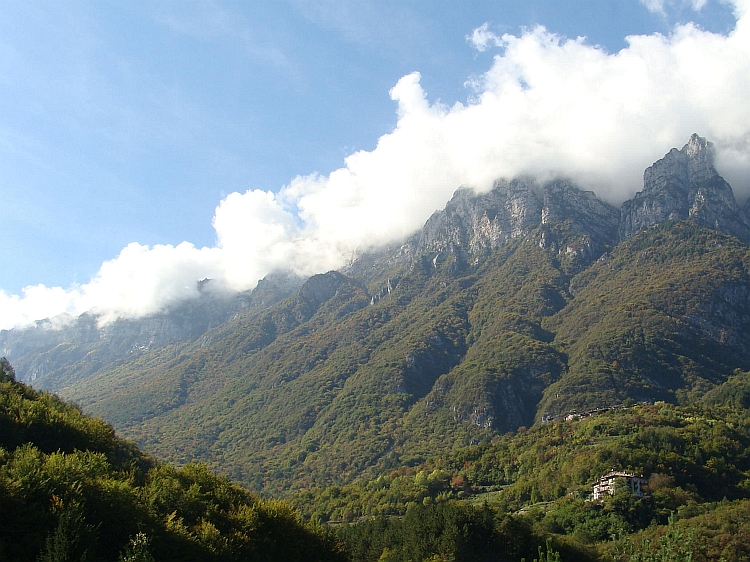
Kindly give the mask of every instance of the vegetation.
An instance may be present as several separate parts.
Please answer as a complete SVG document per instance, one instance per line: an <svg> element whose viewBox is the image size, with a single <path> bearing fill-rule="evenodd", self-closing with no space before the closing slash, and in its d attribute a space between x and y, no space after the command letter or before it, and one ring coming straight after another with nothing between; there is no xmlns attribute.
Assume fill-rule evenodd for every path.
<svg viewBox="0 0 750 562"><path fill-rule="evenodd" d="M204 465L190 464L180 469L158 463L142 454L136 447L117 438L109 424L83 415L78 408L14 381L12 369L4 358L0 363L0 558L9 561L134 561L326 560L345 560L338 544L321 529L302 524L296 512L282 501L258 499L227 480L213 475Z"/></svg>
<svg viewBox="0 0 750 562"><path fill-rule="evenodd" d="M301 510L301 515L285 502L257 498L197 463L178 468L158 463L115 435L111 427L50 394L37 392L15 381L11 366L4 358L0 362L0 512L4 515L0 533L0 558L11 561L107 560L149 562L176 560L231 560L472 561L565 560L609 562L743 560L750 554L750 412L737 397L750 373L739 372L706 397L703 405L632 404L565 421L550 422L394 470L360 482L299 492L291 499ZM600 501L590 501L592 483L612 467L649 476L648 494L640 499L624 488Z"/></svg>
<svg viewBox="0 0 750 562"><path fill-rule="evenodd" d="M170 346L111 367L65 391L85 408L103 417L150 452L183 468L160 464L114 436L111 426L82 415L78 408L14 382L10 365L1 361L0 512L18 514L3 527L0 556L12 560L235 560L249 559L454 560L742 560L749 556L750 462L750 249L731 237L684 222L661 224L617 246L585 254L585 239L571 221L545 225L490 252L465 259L464 254L419 257L381 272L369 286L335 272L312 278L297 295L262 312L239 316L194 343ZM649 478L648 496L640 499L623 490L594 503L590 497L594 481L614 468ZM291 501L302 515L283 503L254 496L210 471L215 470L255 491Z"/></svg>
<svg viewBox="0 0 750 562"><path fill-rule="evenodd" d="M350 552L351 559L356 562L382 561L405 562L416 560L470 562L479 560L488 562L531 559L537 554L540 560L560 560L560 553L548 538L544 550L540 544L545 542L526 521L501 514L489 507L477 508L451 501L437 505L416 505L409 508L403 518L391 518L381 517L342 527L339 532ZM562 543L560 548L565 559L586 562L593 559L585 548Z"/></svg>
<svg viewBox="0 0 750 562"><path fill-rule="evenodd" d="M737 368L748 370L750 358L745 341L749 325L750 301L745 297L749 283L750 253L747 247L734 238L685 222L661 224L619 245L607 256L571 280L570 290L576 295L570 305L543 324L556 335L554 344L568 356L568 371L564 377L547 388L538 412L560 413L576 408L612 405L629 398L639 401L662 400L686 404L699 400L704 393L724 381Z"/></svg>
<svg viewBox="0 0 750 562"><path fill-rule="evenodd" d="M380 271L369 286L335 272L312 278L297 295L261 313L241 315L193 344L173 345L117 365L62 391L64 395L111 422L120 432L154 454L178 464L199 461L258 492L275 495L369 479L470 445L489 442L510 431L540 422L543 417L622 403L627 400L691 405L738 370L750 370L750 346L745 344L750 314L750 250L732 237L688 223L664 223L601 254L567 249L584 248L585 238L571 221L543 226L492 251L464 261L458 253L435 262L427 256Z"/></svg>
<svg viewBox="0 0 750 562"><path fill-rule="evenodd" d="M563 560L642 561L646 560L739 561L750 553L750 412L728 402L709 406L633 405L570 421L552 422L497 439L494 443L470 447L360 483L301 492L292 498L306 517L335 523L355 560L376 560L385 552L395 560L426 559L426 552L453 560L531 560L549 538ZM613 468L647 476L649 483L646 497L638 498L624 488L600 501L591 501L592 483ZM454 537L448 549L439 542L446 535ZM448 532L433 521L451 521ZM467 543L475 550L461 551Z"/></svg>
<svg viewBox="0 0 750 562"><path fill-rule="evenodd" d="M741 561L750 557L750 348L747 344L750 252L733 238L685 223L658 226L615 248L591 265L566 262L534 239L541 231L511 242L475 263L422 260L393 271L388 292L333 273L317 277L294 297L264 312L238 317L197 344L173 345L80 382L69 392L157 454L182 466L159 463L116 435L112 427L53 396L15 382L11 364L0 359L0 512L15 514L0 531L0 558L11 560L353 560L440 560ZM648 493L641 499L625 489L591 502L592 483L614 468L649 478ZM568 224L543 233L557 244L580 239ZM211 469L291 503L256 497Z"/></svg>

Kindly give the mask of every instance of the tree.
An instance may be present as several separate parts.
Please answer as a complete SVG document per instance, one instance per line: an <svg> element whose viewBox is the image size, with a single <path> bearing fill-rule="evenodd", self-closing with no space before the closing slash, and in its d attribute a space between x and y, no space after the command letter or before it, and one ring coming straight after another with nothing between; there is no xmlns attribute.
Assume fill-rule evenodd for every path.
<svg viewBox="0 0 750 562"><path fill-rule="evenodd" d="M613 559L624 562L692 562L694 554L694 537L692 532L683 532L675 524L674 516L670 516L666 533L659 538L658 545L653 544L645 535L641 535L640 545L636 543L631 537L627 539L623 547L615 547Z"/></svg>
<svg viewBox="0 0 750 562"><path fill-rule="evenodd" d="M538 554L539 558L534 560L534 562L562 562L562 560L559 553L552 548L551 540L548 539L546 542L546 550L544 552L541 546L538 547ZM521 558L521 562L525 562L525 558Z"/></svg>
<svg viewBox="0 0 750 562"><path fill-rule="evenodd" d="M15 372L12 366L6 357L0 357L0 381L15 381Z"/></svg>
<svg viewBox="0 0 750 562"><path fill-rule="evenodd" d="M53 532L47 537L44 548L38 558L38 562L86 562L89 558L94 532L92 527L86 524L80 505L73 504L61 513L58 524Z"/></svg>

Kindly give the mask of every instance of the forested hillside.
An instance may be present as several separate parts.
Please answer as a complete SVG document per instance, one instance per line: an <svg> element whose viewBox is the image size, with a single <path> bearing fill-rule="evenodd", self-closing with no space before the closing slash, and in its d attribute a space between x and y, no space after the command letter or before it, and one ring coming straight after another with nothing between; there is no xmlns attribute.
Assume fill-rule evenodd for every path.
<svg viewBox="0 0 750 562"><path fill-rule="evenodd" d="M309 489L290 498L302 515L280 500L261 500L199 465L189 464L179 469L157 462L115 436L109 425L81 414L80 409L14 381L12 367L3 358L0 386L0 514L0 556L9 561L115 560L131 562L181 560L297 560L515 562L522 559L575 561L742 561L750 554L750 413L745 404L750 373L739 372L694 406L626 404L617 408L546 423L476 446L471 446L353 484ZM592 483L613 468L644 475L649 483L641 499L625 488L592 502Z"/></svg>
<svg viewBox="0 0 750 562"><path fill-rule="evenodd" d="M394 468L501 434L574 409L616 405L624 400L692 403L735 371L750 368L750 353L746 345L750 254L747 247L730 236L689 223L663 223L615 247L579 273L558 259L558 252L539 244L542 235L563 247L578 234L568 226L538 227L521 239L507 243L476 266L433 265L425 260L391 282L391 293L373 300L373 288L335 272L312 278L297 296L248 321L239 319L216 331L209 341L186 347L169 347L82 382L66 393L88 410L100 414L153 453L182 463L198 459L257 489L271 490L350 481L361 475Z"/></svg>
<svg viewBox="0 0 750 562"><path fill-rule="evenodd" d="M747 383L749 373L739 373L703 405L681 407L667 404L629 405L565 421L551 422L505 436L491 443L469 447L354 484L322 488L297 494L293 500L308 518L337 522L355 560L376 560L387 549L392 560L422 560L441 549L457 560L509 560L532 556L548 539L565 560L601 560L740 561L750 554L750 410L736 404L734 389ZM593 483L613 469L643 476L648 482L645 498L637 498L624 485L611 496L592 502Z"/></svg>
<svg viewBox="0 0 750 562"><path fill-rule="evenodd" d="M750 371L750 250L747 245L750 220L734 200L731 188L713 168L710 143L694 135L682 150L672 150L644 173L644 189L619 210L562 179L541 183L529 178L497 181L491 192L479 194L463 188L416 233L399 245L358 256L344 269L313 276L282 300L291 283L260 284L250 303L225 321L188 340L174 340L107 361L101 340L92 348L69 342L24 357L31 363L69 352L76 357L47 374L47 381L58 381L61 395L113 424L122 434L160 458L183 464L199 461L260 493L276 494L367 479L472 445L494 442L507 433L581 410L616 406L627 401L695 405L739 370ZM7 341L22 342L21 334L4 335Z"/></svg>
<svg viewBox="0 0 750 562"><path fill-rule="evenodd" d="M135 446L116 437L110 425L82 414L80 410L50 394L40 393L15 381L9 362L0 359L0 559L7 561L145 561L314 560L346 560L336 542L321 531L302 524L294 510L282 501L259 499L225 479L214 475L203 465L191 464L178 469L158 462L140 452Z"/></svg>

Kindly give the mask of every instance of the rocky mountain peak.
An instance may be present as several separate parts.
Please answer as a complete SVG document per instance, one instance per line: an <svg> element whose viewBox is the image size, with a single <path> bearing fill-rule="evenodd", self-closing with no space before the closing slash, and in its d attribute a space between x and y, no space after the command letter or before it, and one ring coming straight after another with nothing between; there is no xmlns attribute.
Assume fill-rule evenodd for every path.
<svg viewBox="0 0 750 562"><path fill-rule="evenodd" d="M695 183L706 182L715 177L720 177L713 166L714 156L714 148L712 143L694 133L683 149L686 154L687 158L689 180Z"/></svg>
<svg viewBox="0 0 750 562"><path fill-rule="evenodd" d="M513 239L525 236L539 226L564 221L571 221L582 234L592 235L605 245L616 242L617 210L600 200L591 192L585 192L562 180L540 184L529 178L519 178L511 181L498 180L492 190L485 194L477 194L472 190L462 189L457 192L444 210L434 213L421 231L410 240L414 254L429 253L460 252L469 256L493 250Z"/></svg>
<svg viewBox="0 0 750 562"><path fill-rule="evenodd" d="M619 212L616 208L597 198L593 192L581 190L564 179L541 183L527 176L510 180L497 180L490 192L478 193L470 188L459 188L444 209L435 212L420 230L398 247L389 247L362 255L343 270L348 275L367 281L378 276L379 272L412 267L426 256L432 267L437 268L448 262L452 268L461 268L467 263L478 264L482 257L515 239L523 238L539 227L543 227L539 244L545 248L558 250L582 265L601 254L605 247L617 243L618 237ZM575 247L553 240L550 229L556 224L566 223L579 234Z"/></svg>
<svg viewBox="0 0 750 562"><path fill-rule="evenodd" d="M620 238L624 240L655 224L668 220L692 220L698 224L732 234L745 241L750 240L750 221L736 203L732 189L714 168L714 151L712 143L694 133L687 144L680 151L675 148L644 171L644 188L632 199L624 203L621 210Z"/></svg>

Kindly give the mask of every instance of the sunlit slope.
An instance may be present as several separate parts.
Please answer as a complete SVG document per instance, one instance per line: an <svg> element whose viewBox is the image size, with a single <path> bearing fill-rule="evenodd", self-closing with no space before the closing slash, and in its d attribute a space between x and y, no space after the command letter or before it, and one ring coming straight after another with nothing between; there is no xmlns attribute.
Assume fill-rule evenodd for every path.
<svg viewBox="0 0 750 562"><path fill-rule="evenodd" d="M683 222L659 225L622 244L571 281L570 290L575 296L569 305L544 325L555 334L554 345L568 356L568 369L564 377L546 390L537 412L561 413L571 409L610 405L628 398L648 401L661 400L687 402L695 400L738 368L746 369L750 360L750 274L750 254L747 247L730 236Z"/></svg>
<svg viewBox="0 0 750 562"><path fill-rule="evenodd" d="M538 233L506 244L476 266L455 267L452 261L436 267L428 257L414 261L408 269L394 270L391 291L375 301L362 283L334 272L312 278L295 297L246 322L239 320L211 332L194 345L174 346L144 356L139 361L104 372L67 391L67 395L110 421L155 454L180 461L204 458L232 476L258 487L349 480L371 467L395 466L407 457L458 446L497 432L532 423L543 388L560 375L564 360L550 345L552 335L541 328L540 321L566 304L566 275L552 254L538 245Z"/></svg>
<svg viewBox="0 0 750 562"><path fill-rule="evenodd" d="M50 394L41 393L15 381L12 370L3 358L0 362L0 506L3 516L0 528L0 559L10 562L22 562L38 560L95 560L104 562L120 560L138 543L142 559L165 561L314 560L345 560L336 544L319 531L304 526L292 508L282 502L257 498L238 486L209 472L205 466L192 464L179 469L158 462L140 452L134 445L115 436L112 426L83 414L79 409Z"/></svg>
<svg viewBox="0 0 750 562"><path fill-rule="evenodd" d="M569 220L552 225L542 225L472 261L457 255L436 264L429 253L385 272L369 284L338 273L315 276L293 297L255 318L237 318L190 345L169 347L98 375L65 393L159 456L181 462L200 459L254 488L270 490L352 480L359 476L413 462L534 423L544 415L621 403L624 399L690 402L727 378L737 368L750 367L747 342L750 285L748 248L732 237L686 223L669 223L649 230L599 255L591 252L587 261L566 259L581 240L581 230Z"/></svg>

